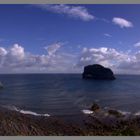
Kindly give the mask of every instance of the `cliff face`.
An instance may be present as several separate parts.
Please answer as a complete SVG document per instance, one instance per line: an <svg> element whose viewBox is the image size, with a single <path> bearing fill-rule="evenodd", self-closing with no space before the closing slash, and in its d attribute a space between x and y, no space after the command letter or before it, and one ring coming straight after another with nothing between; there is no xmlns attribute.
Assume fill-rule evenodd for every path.
<svg viewBox="0 0 140 140"><path fill-rule="evenodd" d="M112 80L116 79L111 69L103 67L104 66L97 64L93 64L95 65L89 65L84 67L84 71L82 75L84 79L89 79L104 80Z"/></svg>

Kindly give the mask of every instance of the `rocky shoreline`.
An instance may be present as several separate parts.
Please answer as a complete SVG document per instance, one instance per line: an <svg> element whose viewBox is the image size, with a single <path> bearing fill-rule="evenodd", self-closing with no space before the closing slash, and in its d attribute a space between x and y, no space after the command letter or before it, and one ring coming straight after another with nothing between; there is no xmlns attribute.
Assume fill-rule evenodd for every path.
<svg viewBox="0 0 140 140"><path fill-rule="evenodd" d="M110 135L115 136L121 135L126 136L134 136L132 135L139 136L140 134L140 116L136 115L128 114L124 114L116 110L111 109L107 110L103 110L98 106L94 104L91 108L92 109L92 113L88 115L87 116L83 121L84 126L82 128L80 125L73 123L68 122L56 117L50 116L51 117L40 116L36 116L24 114L14 111L2 108L0 110L0 135L3 136L15 136L19 135L26 136L112 136Z"/></svg>
<svg viewBox="0 0 140 140"><path fill-rule="evenodd" d="M24 114L11 110L1 108L0 111L0 135L3 136L15 136L19 135L26 136L46 136L67 135L77 135L79 134L84 135L83 131L75 125L66 123L62 119L54 117L36 116L32 115Z"/></svg>

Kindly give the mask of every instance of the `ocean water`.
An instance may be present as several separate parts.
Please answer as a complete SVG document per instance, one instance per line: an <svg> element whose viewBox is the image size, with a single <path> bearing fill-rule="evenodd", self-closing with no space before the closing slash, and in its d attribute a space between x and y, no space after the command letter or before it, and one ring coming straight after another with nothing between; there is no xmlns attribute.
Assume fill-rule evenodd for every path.
<svg viewBox="0 0 140 140"><path fill-rule="evenodd" d="M50 116L48 115L54 116L75 118L79 116L83 115L82 110L86 110L91 106L93 102L96 102L103 108L109 107L121 110L122 111L126 111L134 113L138 113L140 110L140 76L136 75L116 75L117 80L109 81L83 80L81 74L14 74L9 75L3 74L5 75L0 75L0 81L4 84L4 89L0 89L0 104L1 106L13 109L22 113L28 114Z"/></svg>

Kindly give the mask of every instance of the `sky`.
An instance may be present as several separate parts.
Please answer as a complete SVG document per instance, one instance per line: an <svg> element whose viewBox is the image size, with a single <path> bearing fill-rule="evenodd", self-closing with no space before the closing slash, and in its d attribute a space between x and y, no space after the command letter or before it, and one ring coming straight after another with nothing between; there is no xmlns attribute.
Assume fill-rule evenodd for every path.
<svg viewBox="0 0 140 140"><path fill-rule="evenodd" d="M100 5L96 4L89 5L69 4L45 4L25 5L14 4L10 5L0 5L0 73L82 73L84 66L92 64L100 64L113 70L117 74L140 74L140 5L126 5L128 4L120 5L104 4Z"/></svg>

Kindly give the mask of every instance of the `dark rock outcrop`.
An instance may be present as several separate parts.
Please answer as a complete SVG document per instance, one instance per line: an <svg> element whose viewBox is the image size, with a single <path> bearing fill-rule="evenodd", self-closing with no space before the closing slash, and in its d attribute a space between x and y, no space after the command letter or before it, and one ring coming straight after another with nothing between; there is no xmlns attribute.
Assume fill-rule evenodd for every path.
<svg viewBox="0 0 140 140"><path fill-rule="evenodd" d="M84 67L84 71L82 75L84 79L89 79L104 80L112 80L116 79L111 69L103 67L102 65L96 64L92 64L94 65L89 65Z"/></svg>
<svg viewBox="0 0 140 140"><path fill-rule="evenodd" d="M109 112L108 113L111 115L118 117L123 117L123 114L120 112L116 110L111 109L107 111Z"/></svg>
<svg viewBox="0 0 140 140"><path fill-rule="evenodd" d="M98 104L94 103L93 104L91 107L91 110L95 112L100 110L100 106Z"/></svg>

